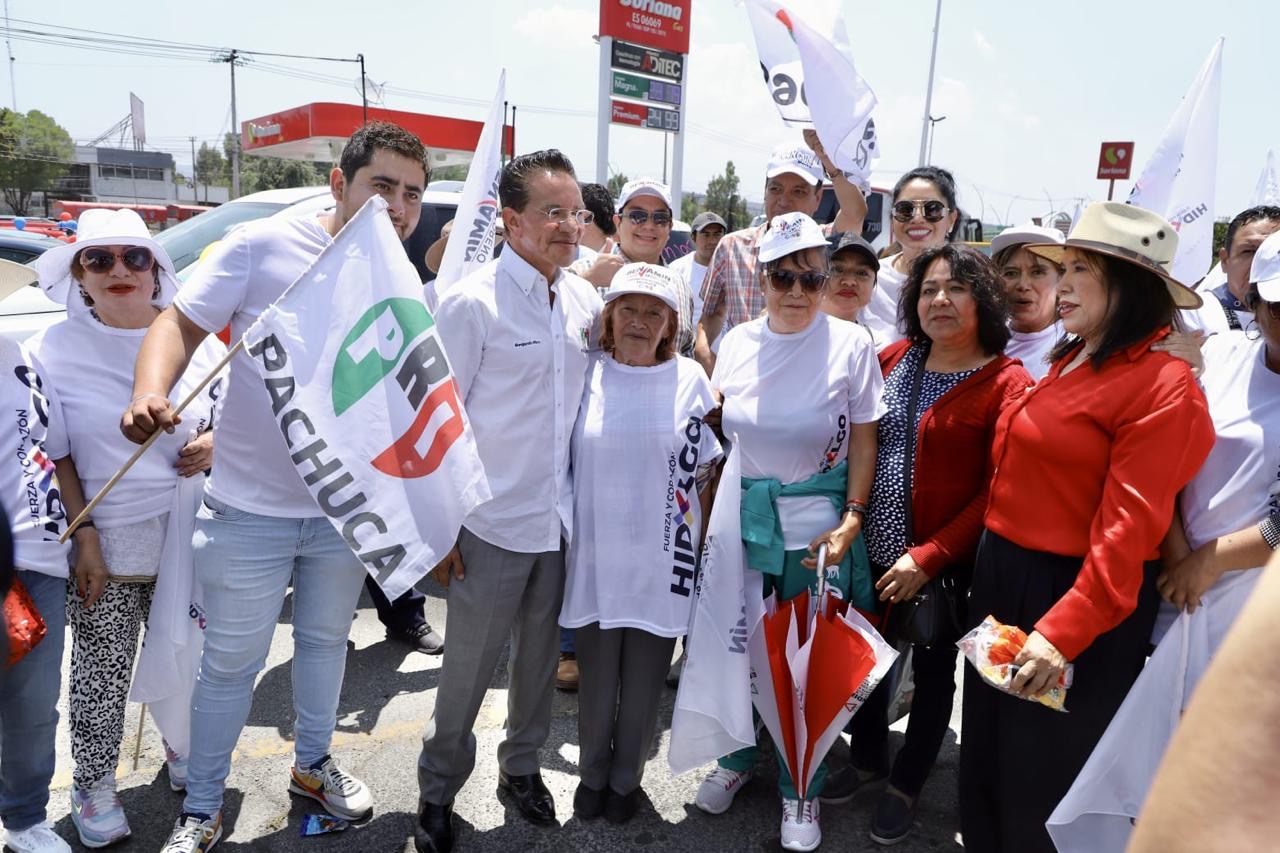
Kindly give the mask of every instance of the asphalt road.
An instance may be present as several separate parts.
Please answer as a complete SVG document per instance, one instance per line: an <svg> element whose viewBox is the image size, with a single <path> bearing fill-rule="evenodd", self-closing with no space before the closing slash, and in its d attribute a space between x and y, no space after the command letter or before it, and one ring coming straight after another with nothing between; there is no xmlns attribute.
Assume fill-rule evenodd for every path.
<svg viewBox="0 0 1280 853"><path fill-rule="evenodd" d="M355 619L333 751L344 768L369 784L375 799L375 815L366 823L336 834L303 838L299 832L304 815L321 812L317 803L288 795L292 721L290 606L286 602L246 727L233 760L224 809L226 832L217 850L328 853L332 851L413 851L411 835L417 800L416 765L421 731L433 705L441 658L421 655L387 639L366 596ZM776 768L764 761L729 813L712 818L691 805L702 773L673 777L665 762L673 691L667 691L660 719L663 731L647 766L641 810L632 822L619 827L600 820L583 823L572 816L572 795L577 783L576 700L573 694L556 692L551 735L542 755L543 777L556 799L561 827L535 828L496 799L496 748L502 737L507 683L504 658L477 720L477 767L456 801L459 853L512 853L516 851L780 851ZM141 706L130 704L118 780L134 835L111 850L159 851L180 808L182 796L169 790L159 734L146 720L135 770L133 753ZM959 692L950 728L937 766L922 795L915 832L895 849L904 853L960 850L955 776L958 756ZM828 807L821 812L825 851L882 850L867 837L873 794L845 805ZM49 814L58 832L80 849L69 813L71 770L64 690L58 761ZM428 620L442 627L445 603L441 591L428 581ZM847 752L838 745L833 753L842 762Z"/></svg>

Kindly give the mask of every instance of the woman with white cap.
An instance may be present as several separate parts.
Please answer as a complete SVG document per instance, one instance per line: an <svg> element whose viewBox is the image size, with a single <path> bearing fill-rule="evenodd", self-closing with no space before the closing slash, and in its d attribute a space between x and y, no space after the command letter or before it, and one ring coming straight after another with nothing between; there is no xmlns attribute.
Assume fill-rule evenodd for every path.
<svg viewBox="0 0 1280 853"><path fill-rule="evenodd" d="M569 548L561 626L576 630L576 652L580 675L578 705L580 783L574 797L574 813L583 820L603 815L612 822L625 822L636 812L643 771L655 733L659 703L676 639L687 631L694 586L694 573L709 496L708 474L722 449L703 417L716 406L705 372L694 360L676 354L678 303L676 273L649 263L623 265L611 281L601 318L601 349L590 365L572 445L575 496L573 545Z"/></svg>
<svg viewBox="0 0 1280 853"><path fill-rule="evenodd" d="M1063 271L1057 264L1026 249L1029 244L1062 244L1065 238L1060 230L1027 223L1003 231L991 240L991 256L1006 289L1010 314L1009 324L1011 336L1003 354L1020 360L1027 371L1038 382L1049 370L1048 355L1064 334L1058 318L1056 288Z"/></svg>
<svg viewBox="0 0 1280 853"><path fill-rule="evenodd" d="M1065 244L1030 245L1028 249L1064 267L1057 289L1059 317L1069 337L1052 351L1053 364L1043 380L1009 404L997 424L992 455L994 475L971 588L969 621L975 624L989 615L1030 635L1013 662L1018 668L1010 693L1000 692L966 669L960 775L962 829L967 848L984 851L1053 851L1045 822L1078 773L1144 665L1156 611L1156 555L1170 523L1177 493L1198 471L1213 443L1214 433L1204 396L1186 363L1149 347L1168 334L1177 307L1198 307L1201 298L1167 272L1176 250L1177 234L1163 217L1134 206L1105 202L1088 206ZM1065 715L1031 700L1058 684L1071 661L1075 679L1067 691Z"/></svg>
<svg viewBox="0 0 1280 853"><path fill-rule="evenodd" d="M828 586L865 611L872 603L869 568L860 534L875 465L877 423L883 412L883 383L874 348L864 330L819 310L829 276L826 236L809 216L795 211L775 217L759 245L760 280L767 309L764 316L733 327L723 340L710 384L723 401L723 434L738 442L742 468L743 537L750 567L761 573L763 593L786 601L817 585L816 553L825 545ZM814 850L821 842L818 800L827 771L819 768L802 801L781 760L779 786L783 802L782 845L787 850ZM752 775L757 749L750 748L725 756L700 786L695 805L707 813L722 814Z"/></svg>
<svg viewBox="0 0 1280 853"><path fill-rule="evenodd" d="M140 627L148 618L159 572L176 570L162 559L178 479L203 473L212 463L212 435L208 432L211 402L207 399L182 415L192 429L162 436L117 484L78 531L67 609L72 632L69 702L72 756L75 763L70 812L83 844L93 847L105 846L131 834L116 788L115 774ZM68 316L27 343L45 368L46 380L60 396L67 420L68 448L85 497L94 496L137 449L112 427L132 390L135 358L150 323L178 291L170 258L134 211L90 210L80 217L78 242L50 249L36 262L41 285L53 300L66 304ZM167 749L168 780L176 791L185 786L185 758ZM75 515L83 508L67 501L68 512ZM189 549L189 542L170 544Z"/></svg>

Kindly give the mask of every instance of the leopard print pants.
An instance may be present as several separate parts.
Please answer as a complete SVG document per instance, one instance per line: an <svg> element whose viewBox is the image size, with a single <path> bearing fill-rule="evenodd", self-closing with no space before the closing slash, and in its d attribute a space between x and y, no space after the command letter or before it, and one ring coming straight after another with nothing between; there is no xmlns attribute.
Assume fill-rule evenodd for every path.
<svg viewBox="0 0 1280 853"><path fill-rule="evenodd" d="M107 582L101 596L90 609L85 609L73 578L69 583L67 614L72 633L72 645L68 693L71 739L75 784L84 790L116 773L123 736L124 718L141 626L147 621L156 582Z"/></svg>

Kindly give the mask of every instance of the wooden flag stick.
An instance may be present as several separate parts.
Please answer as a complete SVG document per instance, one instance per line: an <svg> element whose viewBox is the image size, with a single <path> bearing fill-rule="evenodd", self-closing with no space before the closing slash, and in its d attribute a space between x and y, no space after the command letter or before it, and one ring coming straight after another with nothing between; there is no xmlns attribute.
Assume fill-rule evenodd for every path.
<svg viewBox="0 0 1280 853"><path fill-rule="evenodd" d="M60 543L65 543L91 512L138 460L155 442L165 430L157 429L134 453L110 479L69 526L59 539ZM210 372L180 403L173 413L177 417L228 363L239 352L245 347L242 339L233 347L228 352Z"/></svg>

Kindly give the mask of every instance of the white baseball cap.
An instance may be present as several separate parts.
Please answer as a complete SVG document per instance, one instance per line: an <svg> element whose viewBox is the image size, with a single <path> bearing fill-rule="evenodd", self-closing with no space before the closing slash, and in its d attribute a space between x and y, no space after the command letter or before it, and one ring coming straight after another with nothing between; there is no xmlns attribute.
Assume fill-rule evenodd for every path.
<svg viewBox="0 0 1280 853"><path fill-rule="evenodd" d="M1056 243L1062 245L1065 241L1065 235L1058 229L1036 225L1032 221L1006 229L992 239L990 245L990 251L993 258L1005 249L1020 245Z"/></svg>
<svg viewBox="0 0 1280 853"><path fill-rule="evenodd" d="M633 294L648 295L659 299L679 315L677 294L678 290L677 274L665 267L647 263L631 263L623 266L616 272L603 298L606 303L624 295Z"/></svg>
<svg viewBox="0 0 1280 853"><path fill-rule="evenodd" d="M1255 254L1250 267L1250 283L1257 286L1260 297L1267 302L1280 302L1280 232L1275 232L1264 240Z"/></svg>
<svg viewBox="0 0 1280 853"><path fill-rule="evenodd" d="M621 211L630 200L638 196L648 195L659 199L671 210L671 195L669 187L665 184L650 178L641 178L625 183L622 188L617 203L617 210Z"/></svg>
<svg viewBox="0 0 1280 853"><path fill-rule="evenodd" d="M759 262L767 263L805 249L828 246L828 240L816 222L806 214L799 212L790 212L773 218L768 229L759 244L758 257Z"/></svg>
<svg viewBox="0 0 1280 853"><path fill-rule="evenodd" d="M811 186L816 186L822 182L825 172L816 154L804 144L785 144L773 150L767 167L766 180L771 179L785 173L795 174L801 177Z"/></svg>

